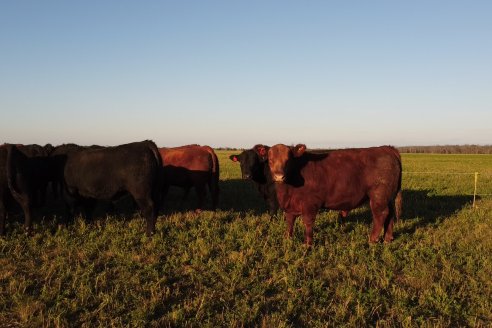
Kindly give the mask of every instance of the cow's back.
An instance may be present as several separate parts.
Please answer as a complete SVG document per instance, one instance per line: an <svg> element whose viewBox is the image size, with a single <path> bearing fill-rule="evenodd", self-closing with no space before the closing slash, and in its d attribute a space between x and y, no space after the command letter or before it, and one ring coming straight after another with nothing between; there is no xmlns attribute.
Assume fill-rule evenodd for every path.
<svg viewBox="0 0 492 328"><path fill-rule="evenodd" d="M298 190L301 197L317 199L323 199L323 207L338 210L349 210L357 207L367 200L371 191L377 188L383 189L394 198L400 188L401 178L401 160L398 152L394 147L385 146L368 148L336 150L322 155L316 155L301 168L302 185Z"/></svg>
<svg viewBox="0 0 492 328"><path fill-rule="evenodd" d="M148 188L152 189L153 184L157 183L159 170L160 158L157 154L157 149L152 142L145 141L111 147L96 149L85 149L68 153L64 171L64 178L66 185L69 190L85 197L104 199L110 198L119 193L124 191L128 191L128 188Z"/></svg>
<svg viewBox="0 0 492 328"><path fill-rule="evenodd" d="M164 167L169 166L183 168L192 171L213 171L213 160L211 155L207 149L203 147L194 145L186 146L172 148L159 148L159 152L161 156L163 165Z"/></svg>

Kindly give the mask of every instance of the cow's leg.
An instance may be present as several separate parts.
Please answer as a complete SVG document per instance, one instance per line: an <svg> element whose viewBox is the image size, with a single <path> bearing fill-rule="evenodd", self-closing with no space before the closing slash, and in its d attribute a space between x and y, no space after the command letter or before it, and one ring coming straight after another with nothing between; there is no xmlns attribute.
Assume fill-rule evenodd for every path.
<svg viewBox="0 0 492 328"><path fill-rule="evenodd" d="M51 191L54 199L58 199L59 191L59 185L58 181L53 180L52 182L51 180Z"/></svg>
<svg viewBox="0 0 492 328"><path fill-rule="evenodd" d="M348 215L349 211L345 210L341 210L339 213L339 218L346 218Z"/></svg>
<svg viewBox="0 0 492 328"><path fill-rule="evenodd" d="M384 223L384 242L388 243L392 241L393 239L393 230L395 217L395 213L394 202L391 202L389 208L389 213Z"/></svg>
<svg viewBox="0 0 492 328"><path fill-rule="evenodd" d="M22 199L18 199L18 201L24 213L25 218L24 225L25 231L29 236L32 232L32 214L30 201L29 197L28 197L23 196Z"/></svg>
<svg viewBox="0 0 492 328"><path fill-rule="evenodd" d="M269 213L272 217L273 216L277 213L278 208L278 204L277 204L275 199L270 198L266 201L268 202L269 209Z"/></svg>
<svg viewBox="0 0 492 328"><path fill-rule="evenodd" d="M200 212L203 207L204 200L206 195L206 192L205 185L201 184L197 184L196 186L195 184L195 189L198 199L198 205L196 209L197 212Z"/></svg>
<svg viewBox="0 0 492 328"><path fill-rule="evenodd" d="M155 233L156 218L157 218L155 209L154 208L154 203L149 194L149 197L146 197L138 198L134 196L134 198L139 207L141 211L143 216L146 218L146 222L147 226L146 229L146 233L149 237Z"/></svg>
<svg viewBox="0 0 492 328"><path fill-rule="evenodd" d="M37 206L42 207L46 205L46 196L48 185L48 184L46 181L39 186L38 196L39 198Z"/></svg>
<svg viewBox="0 0 492 328"><path fill-rule="evenodd" d="M7 214L5 203L4 205L4 200L2 195L0 195L0 235L4 235L5 234L5 230L6 212Z"/></svg>
<svg viewBox="0 0 492 328"><path fill-rule="evenodd" d="M60 224L67 226L69 222L73 221L75 217L75 211L78 204L78 202L77 198L69 194L69 192L63 187L61 189L62 195L64 202L64 213L61 220Z"/></svg>
<svg viewBox="0 0 492 328"><path fill-rule="evenodd" d="M162 205L161 202L162 202L161 189L159 186L154 186L152 191L153 211L153 215L157 218L159 211ZM134 198L132 198L134 203L135 204Z"/></svg>
<svg viewBox="0 0 492 328"><path fill-rule="evenodd" d="M211 195L212 201L212 210L215 210L218 204L219 196L219 190L218 181L216 181L214 176L213 176L209 178L208 187Z"/></svg>
<svg viewBox="0 0 492 328"><path fill-rule="evenodd" d="M184 193L182 199L184 201L186 201L188 198L191 187L184 187Z"/></svg>
<svg viewBox="0 0 492 328"><path fill-rule="evenodd" d="M372 212L373 218L373 224L371 233L369 238L369 242L374 243L378 242L379 236L389 214L389 207L387 201L380 198L376 196L372 197L374 198L370 198L370 207Z"/></svg>
<svg viewBox="0 0 492 328"><path fill-rule="evenodd" d="M94 210L96 205L96 200L91 198L84 198L82 202L83 209L84 213L84 217L87 222L91 222L93 219ZM112 206L112 202L108 203Z"/></svg>
<svg viewBox="0 0 492 328"><path fill-rule="evenodd" d="M304 243L309 246L311 246L313 242L313 228L316 215L316 212L312 213L304 213L302 214L302 218L305 228L305 239Z"/></svg>
<svg viewBox="0 0 492 328"><path fill-rule="evenodd" d="M289 213L285 213L285 219L287 224L286 235L287 238L292 238L294 229L294 226L295 220L297 217L296 215Z"/></svg>
<svg viewBox="0 0 492 328"><path fill-rule="evenodd" d="M164 184L162 188L162 189L160 197L160 201L159 203L160 207L163 207L165 198L169 190L170 186L168 184Z"/></svg>

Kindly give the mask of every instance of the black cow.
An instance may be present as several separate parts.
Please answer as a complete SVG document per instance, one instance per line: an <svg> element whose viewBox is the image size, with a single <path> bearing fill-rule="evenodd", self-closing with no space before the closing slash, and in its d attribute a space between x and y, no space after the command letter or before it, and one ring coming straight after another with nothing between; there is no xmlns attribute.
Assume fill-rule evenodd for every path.
<svg viewBox="0 0 492 328"><path fill-rule="evenodd" d="M85 149L65 154L66 159L63 170L64 193L66 204L72 215L76 205L83 202L89 207L93 206L96 200L113 200L127 193L131 194L137 204L146 218L147 224L146 232L148 236L154 233L160 197L160 170L162 163L157 147L153 142L149 140L112 147L108 147L97 149Z"/></svg>
<svg viewBox="0 0 492 328"><path fill-rule="evenodd" d="M44 195L48 182L53 178L55 163L56 159L45 156L39 155L36 150L33 152L26 152L34 157L27 156L23 146L7 145L6 148L7 155L5 167L6 178L10 192L14 199L18 202L22 209L25 217L25 229L30 234L32 227L32 209L36 198L41 190L44 204ZM4 213L1 218L2 222L1 225L4 232L5 220ZM4 187L1 187L3 195L6 191ZM35 149L38 147L29 147L26 149Z"/></svg>
<svg viewBox="0 0 492 328"><path fill-rule="evenodd" d="M88 146L82 146L72 143L67 143L69 144L64 144L53 147L50 153L50 157L66 158L69 154L86 149L100 149L104 147L96 145ZM61 191L63 182L63 170L59 170L58 175L54 177L54 178L51 182L51 187L54 198L57 198Z"/></svg>
<svg viewBox="0 0 492 328"><path fill-rule="evenodd" d="M5 223L7 214L7 210L8 206L13 200L10 191L8 187L7 174L7 158L8 152L6 146L2 145L0 148L0 235L3 235L5 232Z"/></svg>
<svg viewBox="0 0 492 328"><path fill-rule="evenodd" d="M252 180L256 185L258 190L268 205L270 214L273 215L277 212L279 206L275 189L275 184L272 178L268 165L267 158L267 154L269 147L264 145L259 144L254 146L252 149L246 150L236 155L232 155L228 158L235 162L239 162L242 174L242 178Z"/></svg>

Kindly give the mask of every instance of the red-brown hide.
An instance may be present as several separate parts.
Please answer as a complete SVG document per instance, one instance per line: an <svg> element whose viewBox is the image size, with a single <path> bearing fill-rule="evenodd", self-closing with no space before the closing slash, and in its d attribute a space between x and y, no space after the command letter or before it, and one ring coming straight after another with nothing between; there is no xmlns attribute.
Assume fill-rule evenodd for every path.
<svg viewBox="0 0 492 328"><path fill-rule="evenodd" d="M215 209L217 205L219 196L219 164L217 156L211 147L207 146L190 145L172 148L159 148L159 152L161 156L163 164L163 174L164 196L170 186L176 186L184 188L187 193L190 188L194 186L198 197L198 203L197 210L202 209L207 185L208 185L212 198L212 208Z"/></svg>
<svg viewBox="0 0 492 328"><path fill-rule="evenodd" d="M338 150L323 154L307 153L305 145L298 145L292 148L279 143L268 150L269 165L273 178L277 183L276 191L280 207L285 211L287 226L287 235L292 237L294 221L297 216L302 216L305 227L305 240L306 244L312 244L313 232L313 226L316 215L320 208L325 208L334 210L347 211L358 207L369 200L373 218L373 227L369 238L369 242L377 242L384 226L384 240L389 243L393 238L393 227L395 215L401 212L401 159L398 151L393 147L387 146L367 148Z"/></svg>

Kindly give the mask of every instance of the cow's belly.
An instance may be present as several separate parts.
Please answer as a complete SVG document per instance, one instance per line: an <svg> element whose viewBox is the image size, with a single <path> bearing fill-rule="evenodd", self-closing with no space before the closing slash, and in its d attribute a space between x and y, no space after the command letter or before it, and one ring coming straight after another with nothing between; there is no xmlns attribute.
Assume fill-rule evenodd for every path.
<svg viewBox="0 0 492 328"><path fill-rule="evenodd" d="M364 193L360 192L358 193L354 193L350 194L346 193L342 194L327 194L325 200L324 207L328 209L335 210L349 210L354 209L360 206L368 200L368 196Z"/></svg>

